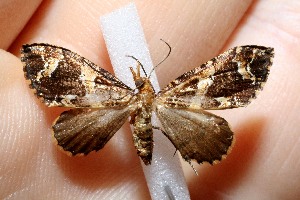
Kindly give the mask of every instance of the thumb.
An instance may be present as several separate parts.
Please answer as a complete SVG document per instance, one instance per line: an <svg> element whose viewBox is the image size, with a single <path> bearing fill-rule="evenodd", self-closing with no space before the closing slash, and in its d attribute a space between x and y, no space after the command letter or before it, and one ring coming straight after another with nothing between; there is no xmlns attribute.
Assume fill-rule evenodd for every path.
<svg viewBox="0 0 300 200"><path fill-rule="evenodd" d="M19 58L3 50L0 50L0 109L1 113L0 118L0 171L0 176L1 182L6 184L0 184L0 198L2 198L22 190L31 182L33 177L36 173L38 152L37 148L44 146L42 138L46 136L42 130L41 124L46 124L44 123L34 123L45 119L40 110L38 104L34 103L34 97L32 93L28 92L29 89L23 77L22 64Z"/></svg>

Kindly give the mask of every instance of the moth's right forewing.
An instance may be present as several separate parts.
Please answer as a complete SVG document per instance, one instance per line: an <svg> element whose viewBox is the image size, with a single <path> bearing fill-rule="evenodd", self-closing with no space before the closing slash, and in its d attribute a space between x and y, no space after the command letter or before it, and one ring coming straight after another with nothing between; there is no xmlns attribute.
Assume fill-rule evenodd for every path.
<svg viewBox="0 0 300 200"><path fill-rule="evenodd" d="M157 100L171 107L185 107L190 110L205 109L226 109L246 106L256 97L258 92L262 89L267 80L274 55L274 49L269 47L257 46L243 46L235 47L226 51L218 56L188 72L185 73L170 83L158 93Z"/></svg>

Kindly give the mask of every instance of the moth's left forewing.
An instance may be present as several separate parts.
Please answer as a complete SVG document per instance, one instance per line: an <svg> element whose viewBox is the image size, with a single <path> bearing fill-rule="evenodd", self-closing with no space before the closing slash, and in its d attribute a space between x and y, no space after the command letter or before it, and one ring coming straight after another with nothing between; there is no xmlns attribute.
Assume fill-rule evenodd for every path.
<svg viewBox="0 0 300 200"><path fill-rule="evenodd" d="M239 47L235 47L223 53L204 64L190 71L185 73L167 85L162 91L158 93L157 101L158 101L171 107L184 107L189 110L208 109L223 109L247 106L256 96L258 91L262 89L268 77L274 54L274 49L272 48L260 46L241 46Z"/></svg>
<svg viewBox="0 0 300 200"><path fill-rule="evenodd" d="M72 51L65 48L53 45L41 43L23 45L21 51L21 60L24 65L24 74L26 79L30 81L30 88L34 89L37 96L40 100L48 106L58 106L76 108L99 108L116 107L126 105L132 100L134 94L131 89L114 76L107 71L100 67L99 67L87 59Z"/></svg>

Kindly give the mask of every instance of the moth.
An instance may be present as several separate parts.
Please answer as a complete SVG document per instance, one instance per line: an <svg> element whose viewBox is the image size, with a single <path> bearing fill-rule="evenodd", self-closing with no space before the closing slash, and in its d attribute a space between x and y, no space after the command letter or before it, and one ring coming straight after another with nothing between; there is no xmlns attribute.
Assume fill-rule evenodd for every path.
<svg viewBox="0 0 300 200"><path fill-rule="evenodd" d="M108 72L81 56L65 48L43 43L23 45L21 51L21 60L24 65L25 78L30 81L30 88L34 89L37 96L45 104L50 107L55 106L72 108L62 113L53 124L53 133L58 145L71 155L84 154L100 150L130 117L130 122L133 126L133 141L138 155L146 165L151 164L153 145L153 128L160 129L164 135L168 138L186 161L196 160L199 164L205 162L213 164L226 156L233 142L234 136L226 120L205 110L238 108L246 106L255 98L267 80L274 55L274 49L269 47L251 45L234 47L205 63L185 73L171 82L156 94L148 78L141 76L141 65L138 63L136 70L130 68L137 89L132 89ZM154 111L162 124L162 128L154 127L151 123L152 111Z"/></svg>

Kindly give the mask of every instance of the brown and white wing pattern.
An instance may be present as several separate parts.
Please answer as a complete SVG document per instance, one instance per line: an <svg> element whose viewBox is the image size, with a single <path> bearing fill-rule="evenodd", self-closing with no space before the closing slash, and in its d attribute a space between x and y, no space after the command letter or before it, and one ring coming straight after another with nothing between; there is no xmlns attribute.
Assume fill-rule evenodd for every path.
<svg viewBox="0 0 300 200"><path fill-rule="evenodd" d="M25 78L31 81L30 87L36 90L36 95L48 106L79 107L101 108L125 105L131 100L133 93L131 89L111 74L83 57L67 49L53 45L40 43L38 44L23 45L21 52L21 60L24 64Z"/></svg>
<svg viewBox="0 0 300 200"><path fill-rule="evenodd" d="M222 109L239 107L248 105L252 99L256 97L257 91L261 90L268 77L269 71L274 54L274 49L272 48L260 46L239 46L228 50L204 64L190 71L185 73L170 83L163 90L158 93L157 101L158 101L170 107L178 107L185 108L189 110L208 109Z"/></svg>
<svg viewBox="0 0 300 200"><path fill-rule="evenodd" d="M198 112L194 112L185 110L184 109L168 108L162 105L156 105L156 113L164 129L164 133L169 139L185 160L189 162L192 160L196 160L199 164L204 162L208 162L211 164L221 160L228 152L233 141L233 133L230 129L226 120L203 110L198 110Z"/></svg>
<svg viewBox="0 0 300 200"><path fill-rule="evenodd" d="M128 118L130 114L135 108L134 106L127 106L123 107L110 109L89 109L85 108L73 109L63 112L53 125L54 136L57 141L58 145L62 147L65 151L69 152L73 155L82 154L87 154L92 151L97 151L103 148L104 146L117 131L118 131Z"/></svg>

